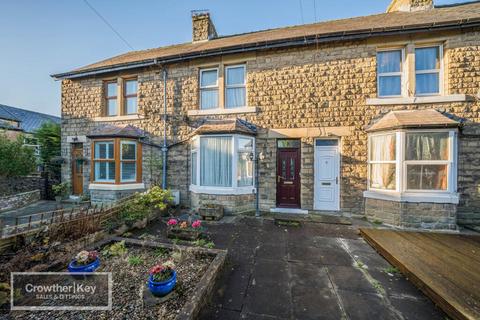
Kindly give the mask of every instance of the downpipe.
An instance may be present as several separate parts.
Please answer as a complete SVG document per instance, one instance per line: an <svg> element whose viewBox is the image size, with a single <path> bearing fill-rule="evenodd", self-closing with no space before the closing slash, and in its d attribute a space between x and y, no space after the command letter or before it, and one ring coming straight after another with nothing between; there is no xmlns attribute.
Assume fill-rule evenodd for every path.
<svg viewBox="0 0 480 320"><path fill-rule="evenodd" d="M167 122L167 76L168 76L166 67L163 67L163 75L164 97L164 101L163 124L164 128L163 137L163 144L161 148L162 154L162 189L166 190L167 186L167 153L168 149L167 142L167 132L166 128Z"/></svg>

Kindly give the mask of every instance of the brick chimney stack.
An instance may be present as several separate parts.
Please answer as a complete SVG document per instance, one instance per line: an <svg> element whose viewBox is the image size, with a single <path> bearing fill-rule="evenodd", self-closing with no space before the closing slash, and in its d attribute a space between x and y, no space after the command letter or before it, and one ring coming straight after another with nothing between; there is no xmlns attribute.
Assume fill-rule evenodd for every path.
<svg viewBox="0 0 480 320"><path fill-rule="evenodd" d="M214 25L210 17L208 10L193 10L192 13L192 42L207 41L215 38L218 36Z"/></svg>
<svg viewBox="0 0 480 320"><path fill-rule="evenodd" d="M397 11L408 12L423 11L433 9L434 5L433 0L393 0L388 7L386 12L395 12Z"/></svg>

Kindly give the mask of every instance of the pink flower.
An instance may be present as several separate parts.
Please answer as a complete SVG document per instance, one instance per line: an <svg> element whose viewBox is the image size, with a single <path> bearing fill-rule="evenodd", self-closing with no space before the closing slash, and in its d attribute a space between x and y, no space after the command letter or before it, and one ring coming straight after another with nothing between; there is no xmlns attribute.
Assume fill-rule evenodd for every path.
<svg viewBox="0 0 480 320"><path fill-rule="evenodd" d="M197 220L193 222L191 226L194 228L199 228L201 225L201 221L199 220Z"/></svg>
<svg viewBox="0 0 480 320"><path fill-rule="evenodd" d="M177 225L178 223L178 221L177 220L172 218L173 219L169 219L167 223L168 226Z"/></svg>
<svg viewBox="0 0 480 320"><path fill-rule="evenodd" d="M165 268L161 265L156 265L152 267L149 271L150 274L153 275L163 272Z"/></svg>

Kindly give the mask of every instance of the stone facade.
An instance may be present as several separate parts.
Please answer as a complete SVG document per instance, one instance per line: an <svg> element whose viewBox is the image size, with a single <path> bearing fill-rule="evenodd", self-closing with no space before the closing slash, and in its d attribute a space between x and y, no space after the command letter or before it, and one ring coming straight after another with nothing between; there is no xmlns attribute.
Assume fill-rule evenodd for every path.
<svg viewBox="0 0 480 320"><path fill-rule="evenodd" d="M418 203L400 202L365 198L365 210L367 218L375 222L380 222L389 225L404 228L414 228L444 230L456 230L457 226L456 215L457 217L457 206L453 204L429 203Z"/></svg>
<svg viewBox="0 0 480 320"><path fill-rule="evenodd" d="M208 204L218 204L224 206L224 215L229 215L247 213L251 212L255 210L255 198L254 194L236 195L216 195L197 193L191 192L191 207L198 208Z"/></svg>
<svg viewBox="0 0 480 320"><path fill-rule="evenodd" d="M168 65L167 102L168 176L167 184L171 188L180 190L182 204L195 206L201 201L223 202L228 201L232 204L231 213L243 197L207 196L189 193L190 176L189 135L205 118L215 119L238 117L257 125L256 149L266 155L259 165L259 193L261 210L268 210L276 206L276 138L269 134L274 129L292 129L285 137L301 139L301 209L313 210L313 154L315 138L332 136L331 132L338 129L341 143L340 190L340 205L343 215L365 215L363 192L367 185L367 137L365 127L389 111L405 109L437 109L465 122L459 136L458 189L460 196L458 211L466 219L480 208L478 189L480 182L480 159L478 152L480 145L480 103L474 99L460 102L414 103L391 105L374 105L366 103L367 98L377 98L376 53L378 48L425 41L425 35L413 35L387 38L329 43L286 49L265 50L247 54L197 60ZM256 107L256 111L235 114L193 115L187 111L198 110L198 71L200 66L229 64L230 61L246 63L247 74L247 105ZM70 180L70 147L65 138L70 135L86 135L97 126L105 123L105 119L100 119L104 105L102 77L62 80L62 153L67 162L63 167L63 179ZM464 94L477 97L480 77L480 32L474 28L460 32L431 33L428 37L444 44L445 65L444 90L446 94ZM137 70L139 118L107 122L111 124L131 124L147 131L153 140L160 141L163 133L162 115L163 111L163 82L160 66ZM89 164L85 168L85 190L88 190ZM90 157L90 144L87 140L84 148L85 156ZM307 128L317 128L315 135L305 134ZM144 182L148 185L148 168L144 168ZM153 174L162 175L157 169Z"/></svg>

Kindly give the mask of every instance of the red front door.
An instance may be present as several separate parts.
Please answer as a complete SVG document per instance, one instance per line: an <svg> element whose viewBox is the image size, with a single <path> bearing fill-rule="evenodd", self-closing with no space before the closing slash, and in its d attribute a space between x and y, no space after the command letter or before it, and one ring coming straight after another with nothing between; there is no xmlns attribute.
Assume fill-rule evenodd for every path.
<svg viewBox="0 0 480 320"><path fill-rule="evenodd" d="M300 208L300 148L283 148L278 150L277 155L277 207L294 208Z"/></svg>

